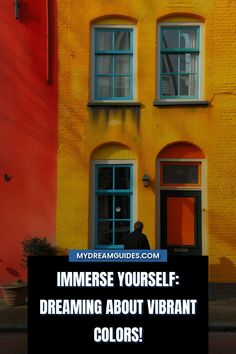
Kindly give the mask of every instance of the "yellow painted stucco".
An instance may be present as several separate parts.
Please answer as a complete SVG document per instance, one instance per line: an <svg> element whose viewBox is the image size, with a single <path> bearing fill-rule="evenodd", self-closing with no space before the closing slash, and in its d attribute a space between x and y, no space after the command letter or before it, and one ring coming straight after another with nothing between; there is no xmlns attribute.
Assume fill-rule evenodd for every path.
<svg viewBox="0 0 236 354"><path fill-rule="evenodd" d="M136 218L142 220L152 248L157 248L159 244L158 216L157 209L157 173L156 165L158 153L168 144L185 141L196 145L202 150L206 157L205 191L206 201L203 236L206 252L209 256L209 281L236 282L236 139L236 25L235 20L236 2L224 0L124 0L80 0L79 5L77 0L59 0L58 7L59 80L58 176L57 195L57 243L61 246L70 249L91 247L92 230L91 209L92 160L131 160L136 162ZM209 101L209 106L175 106L157 107L152 104L156 99L157 61L157 21L176 22L197 22L203 25L203 51L202 74L204 74L203 89L203 100ZM91 27L93 23L126 24L133 23L136 29L136 101L141 102L141 108L133 107L116 108L108 107L88 108L88 103L91 99L90 75L91 63ZM149 188L144 187L141 178L145 172L151 176L151 184Z"/></svg>

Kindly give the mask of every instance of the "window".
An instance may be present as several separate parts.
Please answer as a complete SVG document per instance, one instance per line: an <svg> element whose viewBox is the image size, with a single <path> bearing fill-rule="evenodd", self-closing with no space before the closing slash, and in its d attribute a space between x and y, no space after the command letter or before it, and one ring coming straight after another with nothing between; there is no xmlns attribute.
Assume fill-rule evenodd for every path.
<svg viewBox="0 0 236 354"><path fill-rule="evenodd" d="M161 186L201 186L201 162L175 162L161 162L160 166L161 170Z"/></svg>
<svg viewBox="0 0 236 354"><path fill-rule="evenodd" d="M199 99L200 97L199 90L200 92L200 72L199 68L200 58L200 26L192 25L183 25L179 26L173 25L161 25L160 30L160 99Z"/></svg>
<svg viewBox="0 0 236 354"><path fill-rule="evenodd" d="M133 81L134 77L133 72L133 57L134 53L133 44L133 28L101 27L94 27L94 100L133 100Z"/></svg>
<svg viewBox="0 0 236 354"><path fill-rule="evenodd" d="M131 231L132 224L132 219L133 189L132 182L133 178L132 165L111 165L109 164L103 165L97 164L95 171L95 248L123 248L123 241L124 235Z"/></svg>

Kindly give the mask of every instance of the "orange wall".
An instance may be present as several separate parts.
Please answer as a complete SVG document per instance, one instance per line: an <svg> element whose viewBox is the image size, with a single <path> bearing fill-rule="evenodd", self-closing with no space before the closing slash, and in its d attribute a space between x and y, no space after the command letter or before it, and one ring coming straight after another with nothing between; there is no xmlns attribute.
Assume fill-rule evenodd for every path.
<svg viewBox="0 0 236 354"><path fill-rule="evenodd" d="M51 64L53 68L53 81L50 86L47 82L47 41L46 0L28 1L21 2L20 13L20 20L15 19L13 1L1 1L0 8L0 21L1 25L0 34L0 283L26 277L26 272L21 266L22 249L21 242L28 234L35 236L45 236L51 239L55 237L56 178L57 108L57 83L56 42L53 43ZM13 178L8 182L4 180L4 174L9 174ZM55 22L51 29L51 34L55 34ZM51 11L55 11L55 4L51 0L52 6Z"/></svg>

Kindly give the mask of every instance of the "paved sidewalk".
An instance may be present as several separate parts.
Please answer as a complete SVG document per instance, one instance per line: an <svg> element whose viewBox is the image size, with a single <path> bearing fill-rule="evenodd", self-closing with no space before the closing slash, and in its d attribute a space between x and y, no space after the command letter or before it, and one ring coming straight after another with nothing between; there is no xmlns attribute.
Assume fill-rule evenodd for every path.
<svg viewBox="0 0 236 354"><path fill-rule="evenodd" d="M26 331L27 329L27 305L15 306L10 306L6 305L2 299L0 299L0 332L3 331L7 332L10 331Z"/></svg>
<svg viewBox="0 0 236 354"><path fill-rule="evenodd" d="M212 331L236 331L236 295L235 297L231 297L212 299L209 302L209 330Z"/></svg>
<svg viewBox="0 0 236 354"><path fill-rule="evenodd" d="M223 283L210 283L209 286L209 331L236 331L236 284L232 283L225 284Z"/></svg>

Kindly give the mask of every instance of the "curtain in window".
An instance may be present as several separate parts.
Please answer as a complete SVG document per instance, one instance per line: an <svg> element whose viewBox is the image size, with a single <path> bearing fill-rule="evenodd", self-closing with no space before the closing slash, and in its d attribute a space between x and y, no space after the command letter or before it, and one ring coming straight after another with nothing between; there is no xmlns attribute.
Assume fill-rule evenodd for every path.
<svg viewBox="0 0 236 354"><path fill-rule="evenodd" d="M197 93L197 54L193 54L187 53L184 56L185 70L182 70L185 72L190 74L186 75L181 75L180 80L180 95L189 96L195 96ZM193 29L182 29L180 32L180 48L192 49L196 49L198 47L197 40L197 31Z"/></svg>

